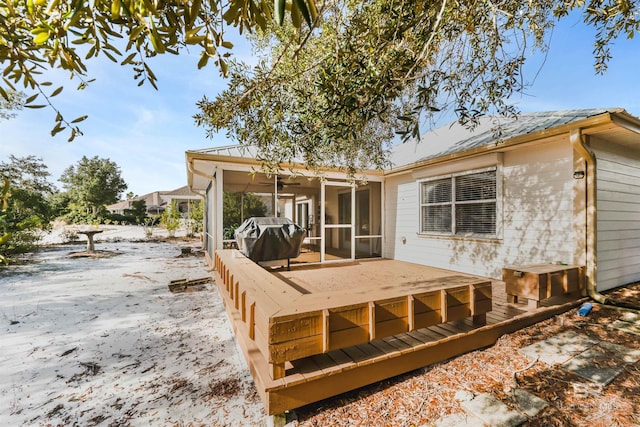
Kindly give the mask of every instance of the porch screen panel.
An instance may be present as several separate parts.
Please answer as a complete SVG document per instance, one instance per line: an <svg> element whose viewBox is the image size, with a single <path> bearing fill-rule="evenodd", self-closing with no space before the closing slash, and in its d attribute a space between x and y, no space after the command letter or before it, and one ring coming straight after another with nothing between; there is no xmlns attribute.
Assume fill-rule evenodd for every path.
<svg viewBox="0 0 640 427"><path fill-rule="evenodd" d="M456 195L455 206L456 227L455 228L456 234L467 234L496 235L496 170L483 172L465 175L455 177L455 191Z"/></svg>
<svg viewBox="0 0 640 427"><path fill-rule="evenodd" d="M452 218L452 182L450 178L426 182L422 184L421 199L421 233L427 233L433 232L440 233L451 232Z"/></svg>

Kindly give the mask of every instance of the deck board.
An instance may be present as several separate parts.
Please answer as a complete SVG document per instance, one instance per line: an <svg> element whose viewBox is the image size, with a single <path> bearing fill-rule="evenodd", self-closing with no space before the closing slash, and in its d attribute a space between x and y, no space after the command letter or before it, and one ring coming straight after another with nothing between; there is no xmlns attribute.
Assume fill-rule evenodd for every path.
<svg viewBox="0 0 640 427"><path fill-rule="evenodd" d="M342 350L334 350L327 353L326 354L330 359L334 361L336 368L341 369L346 369L351 367L355 365L355 361L350 357Z"/></svg>
<svg viewBox="0 0 640 427"><path fill-rule="evenodd" d="M425 343L425 342L419 339L418 339L407 333L403 334L397 335L398 339L399 339L405 342L408 346L413 347L421 345Z"/></svg>
<svg viewBox="0 0 640 427"><path fill-rule="evenodd" d="M395 347L383 340L375 340L369 343L379 349L386 354L387 357L390 357L396 353L399 353L399 350Z"/></svg>

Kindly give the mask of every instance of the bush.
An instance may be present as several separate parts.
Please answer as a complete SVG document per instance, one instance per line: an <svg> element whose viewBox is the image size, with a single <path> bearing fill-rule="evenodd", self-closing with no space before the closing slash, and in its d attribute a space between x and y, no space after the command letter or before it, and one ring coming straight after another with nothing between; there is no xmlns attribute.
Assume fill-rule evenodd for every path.
<svg viewBox="0 0 640 427"><path fill-rule="evenodd" d="M160 222L162 226L164 226L168 232L169 237L175 237L175 232L180 226L181 214L175 201L173 201L169 208L165 210L161 216Z"/></svg>
<svg viewBox="0 0 640 427"><path fill-rule="evenodd" d="M62 238L64 243L73 242L79 240L79 237L77 233L77 230L68 228L66 228L62 231L61 236Z"/></svg>

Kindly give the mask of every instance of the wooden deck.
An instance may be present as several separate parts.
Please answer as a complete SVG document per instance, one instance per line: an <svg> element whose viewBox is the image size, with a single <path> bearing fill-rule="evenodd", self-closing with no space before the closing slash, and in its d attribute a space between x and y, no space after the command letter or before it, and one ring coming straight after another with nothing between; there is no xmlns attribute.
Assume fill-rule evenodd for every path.
<svg viewBox="0 0 640 427"><path fill-rule="evenodd" d="M292 267L291 271L270 272L258 266L234 250L217 251L213 262L215 269L214 277L267 413L277 414L493 344L503 334L512 332L563 312L579 304L582 300L563 296L542 301L540 309L521 304L508 303L502 282L492 283L489 279L385 259L309 266Z"/></svg>

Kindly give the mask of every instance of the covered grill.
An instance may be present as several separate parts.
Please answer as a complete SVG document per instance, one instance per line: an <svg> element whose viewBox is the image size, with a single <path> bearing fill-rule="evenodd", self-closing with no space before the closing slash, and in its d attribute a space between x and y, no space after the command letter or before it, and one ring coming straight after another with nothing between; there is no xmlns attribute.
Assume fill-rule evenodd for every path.
<svg viewBox="0 0 640 427"><path fill-rule="evenodd" d="M306 230L287 218L268 217L253 217L244 221L242 225L235 230L235 237L238 248L243 254L255 262L289 259L299 256L301 247L306 234Z"/></svg>

